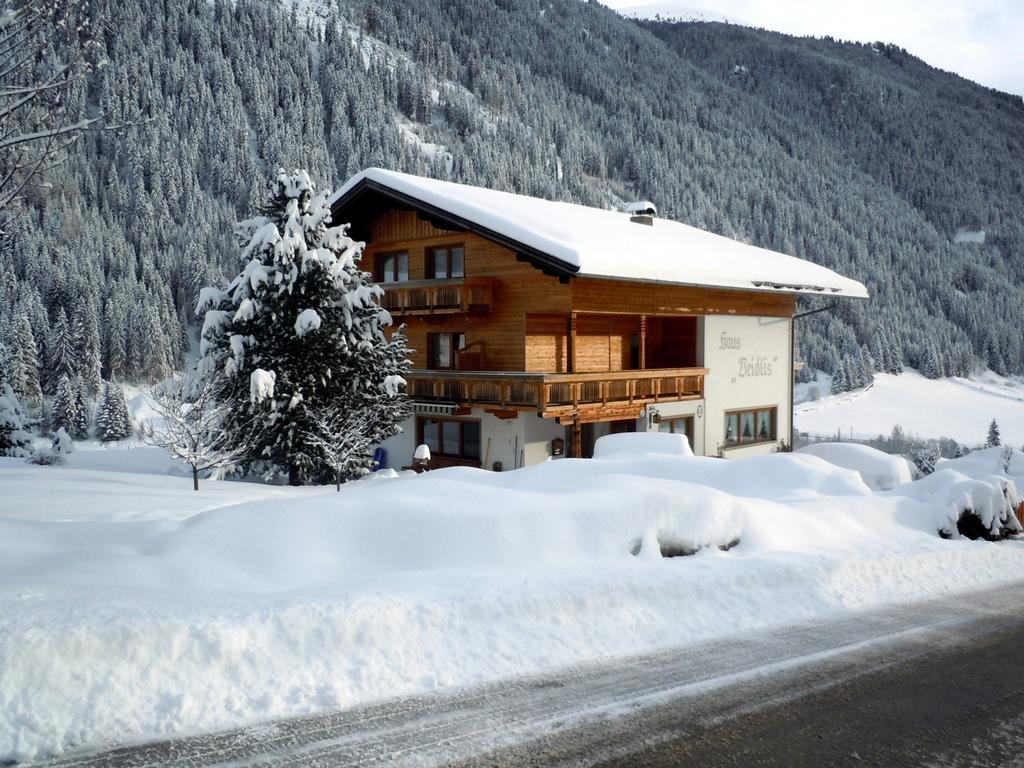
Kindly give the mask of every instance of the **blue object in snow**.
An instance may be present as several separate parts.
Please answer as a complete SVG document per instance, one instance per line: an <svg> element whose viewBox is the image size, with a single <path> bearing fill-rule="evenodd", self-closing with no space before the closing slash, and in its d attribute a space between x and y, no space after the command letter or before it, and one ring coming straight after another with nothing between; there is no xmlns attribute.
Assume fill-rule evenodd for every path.
<svg viewBox="0 0 1024 768"><path fill-rule="evenodd" d="M387 452L383 447L379 447L374 450L372 465L372 471L377 471L387 467Z"/></svg>

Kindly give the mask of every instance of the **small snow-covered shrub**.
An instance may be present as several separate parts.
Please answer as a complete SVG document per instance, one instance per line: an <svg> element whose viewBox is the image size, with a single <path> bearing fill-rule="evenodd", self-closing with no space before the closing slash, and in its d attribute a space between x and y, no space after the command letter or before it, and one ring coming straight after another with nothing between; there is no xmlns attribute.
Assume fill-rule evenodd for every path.
<svg viewBox="0 0 1024 768"><path fill-rule="evenodd" d="M939 448L933 444L924 445L914 453L913 460L921 476L932 474L935 470L940 458Z"/></svg>
<svg viewBox="0 0 1024 768"><path fill-rule="evenodd" d="M66 463L66 457L74 451L73 441L65 429L61 427L56 432L50 447L41 449L28 458L28 463L44 466L59 466Z"/></svg>
<svg viewBox="0 0 1024 768"><path fill-rule="evenodd" d="M942 519L937 525L939 534L947 539L958 535L973 539L998 540L1023 531L1016 514L1022 500L1013 480L995 474L979 478L971 478L953 470L943 468L905 487L905 493L925 502L941 511Z"/></svg>
<svg viewBox="0 0 1024 768"><path fill-rule="evenodd" d="M65 458L60 454L49 447L45 447L38 450L25 460L31 464L43 466L62 466L65 462Z"/></svg>

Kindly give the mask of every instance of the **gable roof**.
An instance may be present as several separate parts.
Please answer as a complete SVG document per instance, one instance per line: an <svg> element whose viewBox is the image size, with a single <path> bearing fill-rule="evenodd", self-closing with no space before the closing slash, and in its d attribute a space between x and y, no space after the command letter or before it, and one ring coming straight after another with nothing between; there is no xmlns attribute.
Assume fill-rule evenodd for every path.
<svg viewBox="0 0 1024 768"><path fill-rule="evenodd" d="M546 272L565 278L581 276L749 290L868 298L865 285L812 262L751 245L670 220L655 219L652 226L631 222L629 214L562 202L558 202L369 167L351 178L329 201L342 222L349 216L369 213L364 206L382 198L418 210L439 226L469 230L501 243Z"/></svg>

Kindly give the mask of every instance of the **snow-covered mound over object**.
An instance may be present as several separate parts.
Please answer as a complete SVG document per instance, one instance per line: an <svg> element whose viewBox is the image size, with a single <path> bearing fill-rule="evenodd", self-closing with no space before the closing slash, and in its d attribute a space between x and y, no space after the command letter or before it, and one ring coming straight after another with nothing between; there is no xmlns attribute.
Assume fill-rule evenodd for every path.
<svg viewBox="0 0 1024 768"><path fill-rule="evenodd" d="M386 188L433 208L438 208L560 261L568 273L601 277L633 279L756 290L815 293L867 298L865 285L812 262L748 244L667 219L656 219L651 227L631 222L629 214L422 177L371 167L350 178L331 200L332 206L340 202L343 207L351 197L370 185Z"/></svg>
<svg viewBox="0 0 1024 768"><path fill-rule="evenodd" d="M906 459L901 456L892 455L864 445L849 443L817 443L799 448L798 452L819 457L834 465L857 471L870 489L877 491L885 491L910 482L912 478L910 466Z"/></svg>
<svg viewBox="0 0 1024 768"><path fill-rule="evenodd" d="M660 456L693 457L686 435L662 433L621 433L602 436L595 442L593 458L605 460L610 459L636 459L642 456Z"/></svg>
<svg viewBox="0 0 1024 768"><path fill-rule="evenodd" d="M562 459L503 474L467 468L366 478L341 489L300 489L211 481L196 495L186 480L160 475L30 466L19 459L0 460L0 759L21 759L91 743L209 730L531 672L593 659L673 647L900 600L912 600L1016 579L1024 562L1024 542L943 541L937 533L937 509L946 515L965 500L999 515L998 495L982 481L949 476L884 494L872 493L858 474L810 455L780 454L731 461L682 455L679 441L623 440L604 444L612 459Z"/></svg>
<svg viewBox="0 0 1024 768"><path fill-rule="evenodd" d="M979 478L972 478L951 469L943 468L897 490L892 493L912 497L934 511L936 528L944 535L951 536L964 525L963 516L974 518L980 526L978 533L989 538L996 539L1008 534L1021 532L1021 527L1016 514L1021 502L1015 482L1005 476L991 475Z"/></svg>

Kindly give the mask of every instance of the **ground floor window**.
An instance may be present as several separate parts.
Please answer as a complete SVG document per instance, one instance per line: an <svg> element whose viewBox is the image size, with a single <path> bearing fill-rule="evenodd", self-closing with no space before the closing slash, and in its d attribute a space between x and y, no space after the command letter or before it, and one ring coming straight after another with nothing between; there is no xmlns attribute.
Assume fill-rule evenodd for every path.
<svg viewBox="0 0 1024 768"><path fill-rule="evenodd" d="M658 423L658 431L664 433L681 434L685 435L692 451L694 434L693 429L693 416L667 418L663 416Z"/></svg>
<svg viewBox="0 0 1024 768"><path fill-rule="evenodd" d="M730 411L725 414L725 441L728 446L740 445L775 441L776 435L777 407L772 407L764 408Z"/></svg>
<svg viewBox="0 0 1024 768"><path fill-rule="evenodd" d="M430 448L431 454L443 457L473 461L479 461L481 457L481 426L479 421L448 419L432 417L420 417L417 421L418 444L425 444Z"/></svg>

